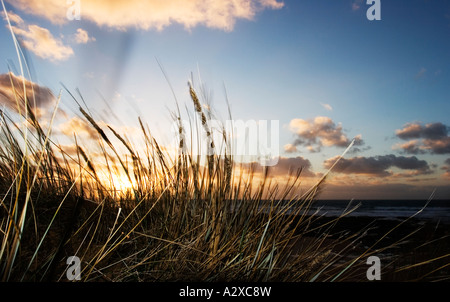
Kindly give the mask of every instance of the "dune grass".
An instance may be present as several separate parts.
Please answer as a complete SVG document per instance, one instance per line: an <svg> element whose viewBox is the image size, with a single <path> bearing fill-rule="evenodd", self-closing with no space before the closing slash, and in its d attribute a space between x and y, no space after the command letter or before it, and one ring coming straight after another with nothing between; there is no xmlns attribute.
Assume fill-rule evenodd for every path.
<svg viewBox="0 0 450 302"><path fill-rule="evenodd" d="M316 215L306 214L312 205L327 175L303 194L298 195L302 170L293 172L284 186L274 183L269 177L271 169L267 166L258 182L252 166L237 163L230 152L229 135L222 133L222 141L207 142L221 147L222 151L209 155L202 161L200 157L192 155L192 143L188 139L180 122L178 153L169 152L160 145L140 119L141 135L146 147L142 156L129 142L110 126L103 130L85 108L79 107L80 113L98 134L98 146L102 151L104 162L94 161L89 156L89 146L80 146L74 135L75 152L71 155L52 140L51 131L52 123L44 130L28 105L28 114L24 114L20 123L2 110L0 135L1 241L0 260L2 281L66 281L67 257L74 256L81 258L81 281L337 281L355 277L359 265L368 256L396 246L403 238L386 246L375 247L385 236L359 255L348 258L351 251L368 231L365 227L358 232L342 234L330 240L332 227L355 208L348 208L340 217L322 224ZM189 85L192 104L201 124L200 130L212 138L212 131L193 86ZM134 186L126 190L115 188L115 182L101 179L100 174L113 175L119 173ZM112 138L125 147L126 153L120 153ZM18 88L17 100L26 103ZM399 268L403 272L420 264ZM175 121L181 121L178 111L174 116Z"/></svg>
<svg viewBox="0 0 450 302"><path fill-rule="evenodd" d="M322 224L315 215L307 215L326 177L302 194L298 194L302 175L301 170L292 172L286 184L276 184L270 177L270 168L266 167L258 181L252 166L239 164L233 156L230 135L220 128L220 141L213 141L213 129L208 123L212 112L205 111L192 84L188 86L194 112L190 119L192 123L199 122L197 137L208 137L207 142L213 151L203 159L192 152L193 145L205 142L189 140L193 133L185 133L179 108L172 115L179 124L177 153L170 152L157 142L146 125L139 119L144 150L137 150L125 136L112 127L97 122L87 108L80 105L76 97L67 91L79 106L79 113L98 135L97 146L80 145L77 136L73 136L74 152L68 152L55 141L53 135L53 122L58 108L56 104L50 123L44 127L40 124L23 85L10 81L18 108L9 114L4 107L0 113L0 281L66 281L67 257L74 256L81 258L81 281L334 281L345 280L355 272L356 262L362 258L396 245L397 242L381 248L373 246L357 257L343 260L369 229L363 229L351 234L346 233L330 239L330 232L339 220L355 208L348 208L342 216ZM118 174L132 186L125 190L114 179ZM101 150L101 156L92 157L94 147ZM398 268L403 271L421 264Z"/></svg>
<svg viewBox="0 0 450 302"><path fill-rule="evenodd" d="M238 165L231 154L228 134L222 133L222 141L209 143L223 146L222 151L206 156L205 162L192 153L180 122L179 152L175 155L168 152L152 137L148 128L139 119L145 148L143 156L123 137L110 126L103 130L85 108L79 107L80 113L98 134L98 145L103 153L104 163L93 162L86 146L80 146L74 135L75 154L69 154L52 140L52 122L47 129L42 128L20 89L15 89L18 102L26 107L19 123L5 111L1 111L0 156L1 190L1 227L2 243L0 253L2 280L65 280L65 258L75 255L82 260L82 280L89 281L102 279L119 281L212 280L309 280L318 278L322 270L336 259L330 253L332 246L319 237L299 254L293 255L292 245L309 232L308 226L315 217L303 215L311 206L321 182L300 196L296 196L302 172L292 173L288 182L282 187L269 181L269 168L266 168L259 183L255 182L252 167ZM190 85L189 90L195 111L206 135L212 137L212 131L194 88ZM100 179L99 175L120 173L134 185L128 190L118 190L113 183ZM112 141L111 136L126 148L127 154L120 153ZM174 116L179 122L181 118L178 112Z"/></svg>

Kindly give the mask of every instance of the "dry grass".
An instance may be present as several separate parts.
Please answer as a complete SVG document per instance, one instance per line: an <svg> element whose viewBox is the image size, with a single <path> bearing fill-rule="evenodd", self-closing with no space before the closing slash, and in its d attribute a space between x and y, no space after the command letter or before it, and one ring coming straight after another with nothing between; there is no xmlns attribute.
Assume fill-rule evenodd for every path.
<svg viewBox="0 0 450 302"><path fill-rule="evenodd" d="M81 281L327 281L344 279L351 271L352 261L341 263L342 257L365 230L329 241L328 233L340 218L318 227L314 215L304 215L312 205L325 177L303 195L295 195L300 185L301 171L292 174L287 184L282 187L269 181L270 169L265 169L260 183L255 182L252 167L238 165L232 156L229 135L223 131L221 142L213 141L213 131L208 124L210 113L203 110L195 88L189 84L189 92L200 124L198 137L206 134L208 146L214 151L203 161L192 153L192 146L202 142L189 142L183 125L179 122L179 152L175 155L168 153L151 134L150 130L140 121L142 141L146 147L140 152L124 137L113 128L103 129L86 108L79 107L80 113L98 134L97 146L102 152L103 162L94 162L90 156L93 146L80 146L77 137L73 137L76 153L68 153L52 140L52 126L57 107L50 123L46 128L41 126L24 92L14 86L18 108L25 108L19 115L1 110L0 147L0 276L2 281L66 281L66 258L76 254L81 260ZM129 190L119 190L111 179L120 172L134 186ZM173 114L175 122L182 120L179 110ZM109 175L106 181L100 175ZM319 228L321 232L311 236ZM118 150L125 147L125 153Z"/></svg>
<svg viewBox="0 0 450 302"><path fill-rule="evenodd" d="M115 174L119 168L134 186L131 190L119 192L113 185L100 180L100 164L90 159L86 147L78 144L75 136L76 154L67 154L52 141L50 128L43 131L30 106L21 118L28 123L25 129L2 110L0 162L2 197L2 218L1 222L2 246L0 253L2 280L65 280L65 259L74 254L82 259L82 280L148 281L191 280L309 280L318 277L318 272L330 264L330 248L320 239L299 255L292 255L292 242L298 242L307 231L312 218L303 214L312 204L320 183L302 196L289 198L299 185L301 173L293 174L284 189L268 183L269 168L265 170L260 185L254 185L252 168L238 176L234 174L236 164L228 148L220 154L207 155L205 163L191 154L180 123L180 151L175 157L164 151L141 121L142 138L146 145L143 158L112 126L108 130L127 150L128 154L119 153L106 132L84 108L78 109L99 135L98 145L102 148L108 174ZM194 88L189 86L190 95L206 135L212 138L212 133ZM18 93L18 101L27 105L27 100ZM222 145L230 147L224 132ZM181 116L175 114L176 120L181 120Z"/></svg>

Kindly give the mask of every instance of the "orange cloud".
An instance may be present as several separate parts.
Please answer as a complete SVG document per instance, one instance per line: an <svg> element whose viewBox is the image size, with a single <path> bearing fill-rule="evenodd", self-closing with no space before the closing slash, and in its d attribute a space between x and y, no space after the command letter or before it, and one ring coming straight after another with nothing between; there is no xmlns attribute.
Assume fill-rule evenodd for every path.
<svg viewBox="0 0 450 302"><path fill-rule="evenodd" d="M9 13L8 11L8 17L11 23L18 24L18 25L22 25L24 24L24 20L18 15L10 11ZM2 11L1 10L0 14L6 21L6 15L4 11Z"/></svg>
<svg viewBox="0 0 450 302"><path fill-rule="evenodd" d="M74 41L79 44L85 44L91 41L95 41L96 40L94 37L90 37L88 34L88 32L80 28L78 28L76 33L74 36Z"/></svg>
<svg viewBox="0 0 450 302"><path fill-rule="evenodd" d="M90 20L101 26L123 29L130 27L146 30L153 29L160 30L174 23L178 23L189 29L201 25L228 31L232 30L237 19L253 19L257 12L267 9L280 9L285 5L275 0L212 0L208 1L198 0L168 0L164 1L156 0L143 1L139 0L92 0L80 2L81 20ZM28 13L43 17L58 25L67 22L66 14L71 5L67 1L53 0L6 0L13 6Z"/></svg>
<svg viewBox="0 0 450 302"><path fill-rule="evenodd" d="M0 99L1 103L16 111L24 112L25 108L25 94L28 103L33 110L40 113L50 104L56 100L50 89L46 87L41 86L22 77L15 75L11 72L4 74L0 74ZM25 93L24 90L24 85L25 87Z"/></svg>
<svg viewBox="0 0 450 302"><path fill-rule="evenodd" d="M445 161L445 165L441 169L445 171L444 176L444 177L449 178L450 178L450 158L449 158Z"/></svg>
<svg viewBox="0 0 450 302"><path fill-rule="evenodd" d="M292 144L286 144L284 147L285 152L288 153L293 153L298 152L298 150L296 146Z"/></svg>
<svg viewBox="0 0 450 302"><path fill-rule="evenodd" d="M69 136L69 137L73 136L74 133L78 135L83 135L93 139L97 139L98 135L97 131L89 124L83 120L77 117L74 117L62 124L61 124L59 128L63 134Z"/></svg>
<svg viewBox="0 0 450 302"><path fill-rule="evenodd" d="M421 148L421 147L418 140L412 140L405 143L400 143L393 146L394 151L395 150L398 149L402 150L406 153L411 154L421 154L425 153Z"/></svg>

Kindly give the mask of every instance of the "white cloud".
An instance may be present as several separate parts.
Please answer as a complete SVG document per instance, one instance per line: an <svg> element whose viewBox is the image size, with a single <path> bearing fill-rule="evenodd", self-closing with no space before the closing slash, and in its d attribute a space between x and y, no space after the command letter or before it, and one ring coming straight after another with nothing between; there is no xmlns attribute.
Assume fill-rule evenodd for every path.
<svg viewBox="0 0 450 302"><path fill-rule="evenodd" d="M321 103L321 106L326 109L326 110L331 111L333 110L332 106L328 104Z"/></svg>

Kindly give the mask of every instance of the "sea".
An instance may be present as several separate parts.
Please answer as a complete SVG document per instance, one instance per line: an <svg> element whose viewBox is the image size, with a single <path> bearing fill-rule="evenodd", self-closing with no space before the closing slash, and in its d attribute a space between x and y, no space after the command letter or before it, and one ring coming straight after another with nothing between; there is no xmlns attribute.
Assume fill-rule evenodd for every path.
<svg viewBox="0 0 450 302"><path fill-rule="evenodd" d="M328 217L337 217L355 207L358 207L347 215L352 217L357 216L372 217L380 219L386 219L390 220L403 219L414 216L414 218L426 220L431 220L444 223L450 223L450 200L432 200L430 201L424 200L340 200L316 200L309 211L309 214L313 214Z"/></svg>

